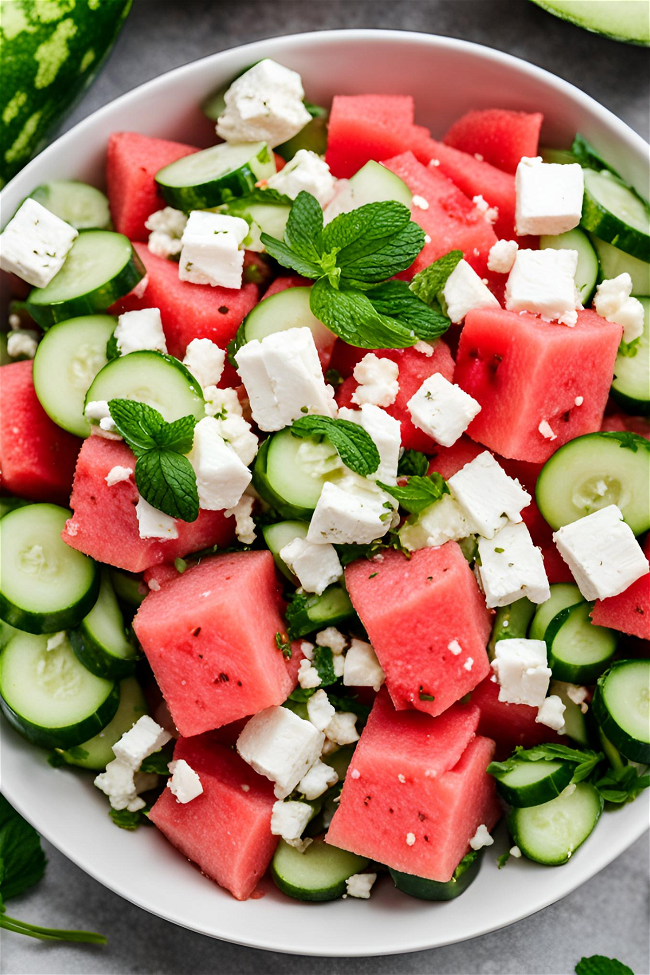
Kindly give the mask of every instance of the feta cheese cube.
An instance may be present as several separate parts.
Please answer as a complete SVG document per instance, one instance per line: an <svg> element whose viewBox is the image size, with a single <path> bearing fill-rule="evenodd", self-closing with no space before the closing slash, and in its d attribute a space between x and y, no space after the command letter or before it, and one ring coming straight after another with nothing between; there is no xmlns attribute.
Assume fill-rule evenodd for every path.
<svg viewBox="0 0 650 975"><path fill-rule="evenodd" d="M274 782L276 797L282 799L289 795L308 771L320 757L324 741L324 734L317 730L311 722L303 720L287 708L280 706L273 706L260 711L248 721L239 736L236 746L238 753L257 772Z"/></svg>
<svg viewBox="0 0 650 975"><path fill-rule="evenodd" d="M469 844L473 850L478 850L486 846L490 846L494 843L494 839L489 833L485 824L480 824L475 833L469 840Z"/></svg>
<svg viewBox="0 0 650 975"><path fill-rule="evenodd" d="M326 161L316 153L305 149L300 149L290 161L286 163L282 170L268 179L267 183L268 187L277 191L294 200L301 191L306 191L316 198L322 209L333 199L336 187L336 179L332 175Z"/></svg>
<svg viewBox="0 0 650 975"><path fill-rule="evenodd" d="M356 728L356 715L351 712L337 712L327 725L325 732L328 739L339 745L343 745L350 744L360 738L359 734Z"/></svg>
<svg viewBox="0 0 650 975"><path fill-rule="evenodd" d="M482 535L486 538L492 538L497 530L504 526L508 520L515 522L521 522L521 509L530 503L531 497L521 486L518 480L509 477L503 469L488 451L484 451L449 478L448 484L453 496L460 507L472 531Z"/></svg>
<svg viewBox="0 0 650 975"><path fill-rule="evenodd" d="M578 252L574 250L549 248L541 250L519 250L506 284L505 299L507 310L519 312L524 311L539 315L547 321L553 321L566 318L565 324L575 324L576 293L575 279L578 257Z"/></svg>
<svg viewBox="0 0 650 975"><path fill-rule="evenodd" d="M312 119L303 103L304 91L300 75L268 58L259 62L235 80L224 94L225 111L217 120L216 131L220 138L230 142L246 142L265 141L272 148L292 138Z"/></svg>
<svg viewBox="0 0 650 975"><path fill-rule="evenodd" d="M349 474L335 482L325 482L309 526L307 540L319 544L327 542L334 544L367 544L385 534L390 526L390 520L394 510L392 497L371 482L357 475Z"/></svg>
<svg viewBox="0 0 650 975"><path fill-rule="evenodd" d="M135 351L152 350L167 353L167 346L161 320L161 314L159 308L149 308L122 313L119 317L114 335L120 355L125 355Z"/></svg>
<svg viewBox="0 0 650 975"><path fill-rule="evenodd" d="M312 767L301 780L298 786L298 790L303 794L306 799L313 800L322 795L326 790L337 782L339 778L338 774L335 769L319 760Z"/></svg>
<svg viewBox="0 0 650 975"><path fill-rule="evenodd" d="M565 726L564 714L566 707L558 695L552 695L544 699L539 709L534 722L543 724L558 732L562 733Z"/></svg>
<svg viewBox="0 0 650 975"><path fill-rule="evenodd" d="M43 288L48 285L62 267L69 251L78 235L78 231L29 196L19 208L0 235L0 268L6 272L13 273L34 287Z"/></svg>
<svg viewBox="0 0 650 975"><path fill-rule="evenodd" d="M499 210L498 207L490 207L488 203L481 194L473 196L472 201L475 205L476 209L489 224L494 224L498 218L499 214Z"/></svg>
<svg viewBox="0 0 650 975"><path fill-rule="evenodd" d="M171 739L171 735L159 725L149 715L142 715L129 731L125 732L115 744L112 749L117 759L135 770L139 768L143 760L158 750Z"/></svg>
<svg viewBox="0 0 650 975"><path fill-rule="evenodd" d="M250 400L252 415L259 428L265 431L281 430L306 413L336 416L333 388L325 383L311 329L304 327L269 334L260 341L254 340L243 346L236 355L237 367Z"/></svg>
<svg viewBox="0 0 650 975"><path fill-rule="evenodd" d="M250 424L244 419L242 407L236 392L233 388L220 389L215 386L209 386L204 388L203 392L206 403L206 412L208 416L212 416L219 425L219 433L227 444L233 449L244 465L248 466L252 462L256 455L259 443L257 436L252 432Z"/></svg>
<svg viewBox="0 0 650 975"><path fill-rule="evenodd" d="M178 531L175 519L150 505L141 495L135 508L138 523L139 537L144 538L174 539L178 537Z"/></svg>
<svg viewBox="0 0 650 975"><path fill-rule="evenodd" d="M321 631L316 634L315 641L317 645L330 648L334 655L339 655L343 653L348 643L347 639L337 628L330 626Z"/></svg>
<svg viewBox="0 0 650 975"><path fill-rule="evenodd" d="M446 494L412 519L408 519L401 528L399 532L400 541L404 547L410 551L415 551L422 548L440 546L451 540L458 540L466 537L473 532L457 501L450 494Z"/></svg>
<svg viewBox="0 0 650 975"><path fill-rule="evenodd" d="M218 422L212 417L204 417L194 427L194 439L192 449L187 456L196 474L197 485L200 507L209 510L231 509L236 506L251 480L251 472L242 462L232 448L226 444L220 434Z"/></svg>
<svg viewBox="0 0 650 975"><path fill-rule="evenodd" d="M144 806L144 802L138 798L134 769L117 759L116 759L108 763L105 771L96 776L93 784L108 796L112 808L119 810L124 809L135 812Z"/></svg>
<svg viewBox="0 0 650 975"><path fill-rule="evenodd" d="M248 545L252 545L256 537L256 526L252 516L252 512L255 500L252 496L247 495L243 495L234 507L225 511L225 517L235 517L235 529L238 540L241 544Z"/></svg>
<svg viewBox="0 0 650 975"><path fill-rule="evenodd" d="M249 231L249 225L243 218L202 211L192 211L182 236L182 247L179 264L179 279L193 283L235 289L241 289L244 255L244 251L241 246Z"/></svg>
<svg viewBox="0 0 650 975"><path fill-rule="evenodd" d="M351 399L356 405L369 404L381 407L385 407L393 404L399 391L399 385L398 381L399 369L398 364L389 358L381 357L372 352L367 354L354 366L353 375L359 385L352 394Z"/></svg>
<svg viewBox="0 0 650 975"><path fill-rule="evenodd" d="M276 801L272 807L271 824L271 833L282 837L285 841L296 840L300 838L314 812L313 808L306 803L298 801Z"/></svg>
<svg viewBox="0 0 650 975"><path fill-rule="evenodd" d="M198 382L202 389L211 386L217 386L223 372L225 361L225 352L217 344L206 338L195 338L188 345L183 359L183 363Z"/></svg>
<svg viewBox="0 0 650 975"><path fill-rule="evenodd" d="M344 659L343 683L347 686L369 686L378 691L385 680L385 674L371 644L356 638L353 638Z"/></svg>
<svg viewBox="0 0 650 975"><path fill-rule="evenodd" d="M630 527L625 523L618 507L612 504L564 526L554 533L553 538L560 554L568 566L584 598L588 600L603 599L620 594L648 571L648 562Z"/></svg>
<svg viewBox="0 0 650 975"><path fill-rule="evenodd" d="M7 353L10 358L19 359L33 359L36 353L38 343L35 337L27 331L19 330L21 331L12 331L7 337Z"/></svg>
<svg viewBox="0 0 650 975"><path fill-rule="evenodd" d="M517 168L515 178L516 207L515 212L515 230L518 235L557 235L573 229L580 223L584 188L583 170L579 164L544 163L541 157L522 157Z"/></svg>
<svg viewBox="0 0 650 975"><path fill-rule="evenodd" d="M323 689L319 689L307 700L307 709L309 720L319 731L323 731L335 715L335 709L330 703L327 694Z"/></svg>
<svg viewBox="0 0 650 975"><path fill-rule="evenodd" d="M342 569L337 552L331 544L316 544L298 536L280 550L280 557L288 567L298 578L300 585L305 591L315 593L319 595L331 584L339 579L342 574Z"/></svg>
<svg viewBox="0 0 650 975"><path fill-rule="evenodd" d="M481 405L459 386L450 382L441 373L434 373L425 380L407 404L414 425L434 439L443 446L448 447L452 446L467 428L472 420L481 410Z"/></svg>
<svg viewBox="0 0 650 975"><path fill-rule="evenodd" d="M462 322L469 311L479 308L492 307L500 307L499 302L468 262L462 258L447 279L442 292L448 316L453 323L458 324Z"/></svg>
<svg viewBox="0 0 650 975"><path fill-rule="evenodd" d="M478 538L479 562L478 571L482 587L485 593L487 606L491 608L508 605L525 596L533 602L540 603L550 598L550 591L541 551L535 547L527 527L522 523L508 523L490 539Z"/></svg>
<svg viewBox="0 0 650 975"><path fill-rule="evenodd" d="M359 873L351 876L346 879L346 895L352 897L366 899L370 897L371 890L377 878L377 873Z"/></svg>
<svg viewBox="0 0 650 975"><path fill-rule="evenodd" d="M310 689L318 687L322 682L319 672L312 664L310 658L300 660L298 675L298 682L303 689Z"/></svg>
<svg viewBox="0 0 650 975"><path fill-rule="evenodd" d="M627 344L642 335L644 327L644 309L642 303L636 298L630 297L633 285L630 273L624 272L615 278L606 280L597 286L593 304L597 313L610 322L623 326L623 339Z"/></svg>
<svg viewBox="0 0 650 975"><path fill-rule="evenodd" d="M193 800L203 793L203 787L198 774L184 759L171 761L168 765L171 776L167 782L167 786L175 797L178 803L185 804Z"/></svg>
<svg viewBox="0 0 650 975"><path fill-rule="evenodd" d="M134 472L132 468L117 465L110 469L105 477L105 481L109 487L121 482L128 481Z"/></svg>
<svg viewBox="0 0 650 975"><path fill-rule="evenodd" d="M544 641L519 638L509 638L496 642L494 659L491 666L499 684L499 701L504 703L523 704L538 708L544 703L551 675L551 671L547 664L547 649Z"/></svg>
<svg viewBox="0 0 650 975"><path fill-rule="evenodd" d="M145 227L151 231L148 240L148 250L157 256L165 258L180 254L182 247L181 239L187 222L187 215L183 212L168 206L151 214L145 222Z"/></svg>
<svg viewBox="0 0 650 975"><path fill-rule="evenodd" d="M370 403L364 403L359 410L352 410L344 407L339 410L339 418L357 423L364 428L374 442L379 452L380 458L379 468L368 477L374 480L379 480L387 484L395 484L397 479L397 471L401 442L401 426L399 421L382 409Z"/></svg>
<svg viewBox="0 0 650 975"><path fill-rule="evenodd" d="M510 272L514 263L518 249L518 243L513 240L502 239L497 241L491 248L489 252L487 266L490 271L506 274Z"/></svg>

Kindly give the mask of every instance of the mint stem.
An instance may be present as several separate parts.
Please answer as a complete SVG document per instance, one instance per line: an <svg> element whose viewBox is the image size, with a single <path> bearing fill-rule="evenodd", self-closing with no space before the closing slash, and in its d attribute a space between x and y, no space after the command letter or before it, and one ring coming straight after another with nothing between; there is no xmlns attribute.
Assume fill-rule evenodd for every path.
<svg viewBox="0 0 650 975"><path fill-rule="evenodd" d="M106 936L93 932L83 931L52 929L30 924L10 917L5 914L0 914L0 928L4 928L13 932L42 940L60 941L99 944L107 944Z"/></svg>

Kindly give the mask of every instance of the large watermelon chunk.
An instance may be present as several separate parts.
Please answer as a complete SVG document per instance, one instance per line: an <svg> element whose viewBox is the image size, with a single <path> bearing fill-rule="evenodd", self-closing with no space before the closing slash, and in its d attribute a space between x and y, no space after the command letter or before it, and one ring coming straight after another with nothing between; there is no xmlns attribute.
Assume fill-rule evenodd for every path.
<svg viewBox="0 0 650 975"><path fill-rule="evenodd" d="M481 823L492 829L501 814L493 780L486 771L495 746L489 739L475 736L479 714L474 706L457 704L438 717L396 710L383 690L378 696L365 729L355 751L339 804L326 837L327 842L378 861L398 870L433 880L447 881L468 849L469 840Z"/></svg>
<svg viewBox="0 0 650 975"><path fill-rule="evenodd" d="M429 467L428 473L437 472L446 480L471 461L479 454L483 452L484 448L465 436L461 436L451 447L443 447L436 444Z"/></svg>
<svg viewBox="0 0 650 975"><path fill-rule="evenodd" d="M81 444L80 440L56 425L44 411L36 395L32 378L33 362L26 360L5 365L0 368L0 471L3 490L33 501L52 501L67 507L71 489L77 455Z"/></svg>
<svg viewBox="0 0 650 975"><path fill-rule="evenodd" d="M149 137L133 132L114 132L109 137L106 165L107 191L115 230L134 240L147 241L149 233L145 226L146 219L154 212L166 206L165 202L159 193L154 178L158 170L182 157L198 151L196 147L180 143Z"/></svg>
<svg viewBox="0 0 650 975"><path fill-rule="evenodd" d="M618 595L602 600L597 600L591 613L591 618L596 625L613 628L621 632L650 641L650 572L637 580L623 592ZM650 535L646 537L643 549L645 556L650 558Z"/></svg>
<svg viewBox="0 0 650 975"><path fill-rule="evenodd" d="M506 457L542 464L564 443L580 435L599 430L613 375L614 364L621 335L620 326L609 323L592 311L580 311L576 327L547 323L535 316L496 309L480 309L468 313L461 335L454 380L481 404L482 410L467 429L471 437ZM555 434L555 439L544 437L538 428L541 422L546 420ZM580 396L583 403L575 405Z"/></svg>
<svg viewBox="0 0 650 975"><path fill-rule="evenodd" d="M238 290L189 283L179 279L177 263L152 254L144 243L135 243L134 247L145 265L148 281L144 294L138 298L133 292L113 305L109 312L118 315L125 311L154 307L159 307L169 353L182 359L188 344L194 338L208 338L224 349L233 337L244 318L258 301L258 287L252 283L245 284Z"/></svg>
<svg viewBox="0 0 650 975"><path fill-rule="evenodd" d="M326 160L333 174L339 178L352 176L369 160L379 161L407 150L414 116L414 102L412 96L396 95L338 95L334 97L329 120Z"/></svg>
<svg viewBox="0 0 650 975"><path fill-rule="evenodd" d="M467 261L482 277L486 273L489 250L497 240L494 230L477 209L474 203L443 174L418 162L413 153L409 151L386 161L384 165L404 181L413 194L420 197L428 203L427 210L412 204L412 219L419 224L430 238L409 270L398 275L407 279L453 249L461 249Z"/></svg>
<svg viewBox="0 0 650 975"><path fill-rule="evenodd" d="M449 542L440 547L415 551L409 560L396 551L386 551L376 560L358 560L345 569L346 585L353 605L366 629L386 675L386 685L397 709L413 707L437 716L471 690L490 672L486 648L491 629L490 616L473 574L457 543Z"/></svg>
<svg viewBox="0 0 650 975"><path fill-rule="evenodd" d="M223 511L201 510L196 522L177 521L178 538L166 540L140 538L135 508L139 495L132 478L109 487L104 479L113 466L135 467L135 459L130 449L122 442L92 436L85 440L79 453L70 503L73 513L63 533L64 540L72 547L102 562L133 572L139 572L154 564L171 561L175 558L215 545L226 548L234 539L234 518L225 518Z"/></svg>
<svg viewBox="0 0 650 975"><path fill-rule="evenodd" d="M543 118L542 113L529 113L500 109L489 109L468 112L454 123L443 138L447 145L470 154L477 154L490 164L509 173L514 174L522 156L536 156L538 152L539 136Z"/></svg>
<svg viewBox="0 0 650 975"><path fill-rule="evenodd" d="M276 635L286 630L281 614L282 600L273 557L269 551L247 551L208 557L175 579L167 581L160 591L149 592L134 618L134 628L179 731L185 736L200 734L284 701L295 685L295 662L286 661L276 644Z"/></svg>
<svg viewBox="0 0 650 975"><path fill-rule="evenodd" d="M202 794L185 804L179 803L169 789L165 788L150 812L150 818L180 852L199 866L202 872L230 891L237 900L245 900L251 895L262 878L278 843L278 837L271 834L271 813L275 799L271 782L259 775L232 750L217 742L208 734L192 738L181 738L174 748L174 760L184 760L199 776L203 789Z"/></svg>
<svg viewBox="0 0 650 975"><path fill-rule="evenodd" d="M275 278L263 295L264 299L286 290L297 287L309 287L313 282L306 278L296 275L287 275Z"/></svg>
<svg viewBox="0 0 650 975"><path fill-rule="evenodd" d="M566 738L559 735L544 724L536 723L537 708L526 705L498 702L499 685L488 676L472 692L470 701L480 709L480 717L478 728L479 734L492 738L496 743L497 758L501 759L509 756L517 745L527 748L543 743L550 742L559 743L566 742Z"/></svg>

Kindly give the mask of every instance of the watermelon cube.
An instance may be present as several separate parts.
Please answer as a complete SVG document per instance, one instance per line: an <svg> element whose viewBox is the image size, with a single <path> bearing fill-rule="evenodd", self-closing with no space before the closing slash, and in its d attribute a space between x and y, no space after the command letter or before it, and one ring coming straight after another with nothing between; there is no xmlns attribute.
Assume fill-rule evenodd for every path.
<svg viewBox="0 0 650 975"><path fill-rule="evenodd" d="M338 807L326 836L326 842L378 861L395 869L432 880L447 881L468 849L470 839L482 823L491 830L501 815L494 780L486 771L494 750L494 742L475 735L479 717L478 709L471 705L454 705L438 717L395 710L386 691L381 691L354 754Z"/></svg>
<svg viewBox="0 0 650 975"><path fill-rule="evenodd" d="M484 448L465 436L461 436L451 447L443 447L436 444L431 457L428 473L438 472L446 481L482 452Z"/></svg>
<svg viewBox="0 0 650 975"><path fill-rule="evenodd" d="M33 364L31 359L3 365L0 369L0 471L3 490L33 501L51 501L67 507L73 480L75 465L81 442L78 438L57 426L44 411L36 395L32 378Z"/></svg>
<svg viewBox="0 0 650 975"><path fill-rule="evenodd" d="M179 731L184 736L200 734L284 701L296 685L295 661L286 661L276 642L276 636L286 629L281 613L283 604L272 553L260 550L219 555L206 558L146 596L134 619L134 628Z"/></svg>
<svg viewBox="0 0 650 975"><path fill-rule="evenodd" d="M491 629L490 615L472 572L457 542L450 541L439 547L415 551L409 559L397 551L386 551L374 560L359 559L345 569L346 586L353 605L366 629L386 675L386 686L397 709L415 708L435 716L444 711L476 686L490 671L486 647Z"/></svg>
<svg viewBox="0 0 650 975"><path fill-rule="evenodd" d="M479 309L467 314L459 345L454 380L481 404L482 410L467 429L471 437L507 458L543 463L563 444L577 436L599 430L613 375L614 365L622 329L588 310L579 312L576 327L548 323L536 316L497 309ZM555 436L554 440L539 431L541 422L546 420Z"/></svg>
<svg viewBox="0 0 650 975"><path fill-rule="evenodd" d="M499 109L488 109L468 112L455 122L444 136L444 142L451 147L473 155L476 154L490 164L509 173L514 174L522 156L537 156L540 130L543 120L542 113L530 113Z"/></svg>
<svg viewBox="0 0 650 975"><path fill-rule="evenodd" d="M612 628L621 632L650 641L650 572L637 580L623 592L615 596L602 600L597 600L590 615L594 624ZM650 534L646 539L643 548L644 553L650 560Z"/></svg>
<svg viewBox="0 0 650 975"><path fill-rule="evenodd" d="M200 777L203 793L185 804L179 803L169 789L165 788L151 810L149 818L184 856L197 864L203 873L231 892L236 899L245 900L252 894L265 873L278 842L278 837L271 834L271 814L275 799L271 783L255 772L235 752L214 740L211 734L179 739L174 748L174 760L184 760Z"/></svg>
<svg viewBox="0 0 650 975"><path fill-rule="evenodd" d="M234 519L225 517L224 512L201 510L196 522L177 521L178 538L166 540L140 538L135 508L139 496L133 478L108 486L105 477L114 466L135 467L135 456L123 442L92 436L85 440L79 453L70 503L74 515L67 522L62 536L68 545L99 561L133 572L140 572L149 566L160 563L215 545L226 548L234 539Z"/></svg>
<svg viewBox="0 0 650 975"><path fill-rule="evenodd" d="M566 738L559 735L544 724L536 723L538 709L527 705L506 703L498 701L499 685L488 676L471 693L471 703L477 706L480 712L478 727L478 733L496 741L496 757L500 760L510 755L516 746L528 748L547 742L559 743L566 742Z"/></svg>
<svg viewBox="0 0 650 975"><path fill-rule="evenodd" d="M396 95L338 95L334 97L329 119L326 161L335 177L351 177L369 160L379 161L398 154L408 148L414 113L414 101L412 96Z"/></svg>
<svg viewBox="0 0 650 975"><path fill-rule="evenodd" d="M286 290L297 287L308 287L314 282L298 275L288 275L275 278L263 295L264 299Z"/></svg>
<svg viewBox="0 0 650 975"><path fill-rule="evenodd" d="M154 138L131 132L114 132L109 136L106 165L107 192L115 230L133 240L146 241L149 235L144 223L152 213L165 207L165 202L159 193L154 177L161 168L185 156L198 151L196 147L180 143Z"/></svg>

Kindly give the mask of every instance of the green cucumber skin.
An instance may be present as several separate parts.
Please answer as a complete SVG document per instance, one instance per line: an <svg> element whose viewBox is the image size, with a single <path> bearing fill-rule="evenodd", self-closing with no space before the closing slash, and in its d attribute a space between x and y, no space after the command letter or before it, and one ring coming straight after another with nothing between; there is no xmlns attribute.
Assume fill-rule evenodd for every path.
<svg viewBox="0 0 650 975"><path fill-rule="evenodd" d="M347 594L341 589L348 600L350 606L338 614L333 615L326 619L314 620L310 617L309 612L313 605L308 605L301 610L296 612L291 621L290 634L292 639L299 639L312 633L330 626L338 627L354 618L356 614ZM315 603L323 597L312 596ZM327 594L328 590L324 590L323 596Z"/></svg>
<svg viewBox="0 0 650 975"><path fill-rule="evenodd" d="M47 613L34 613L16 605L0 591L0 619L21 630L35 634L51 633L69 629L76 626L90 611L94 605L99 594L100 582L100 575L98 565L94 563L94 575L91 585L77 602L61 610Z"/></svg>
<svg viewBox="0 0 650 975"><path fill-rule="evenodd" d="M314 117L294 137L275 147L274 151L287 162L291 160L299 150L303 149L314 152L320 155L324 155L327 147L329 112L322 115Z"/></svg>
<svg viewBox="0 0 650 975"><path fill-rule="evenodd" d="M537 606L524 597L507 606L497 608L492 631L488 647L488 654L493 660L496 643L502 640L510 638L525 638L532 619L536 611Z"/></svg>
<svg viewBox="0 0 650 975"><path fill-rule="evenodd" d="M196 209L207 209L227 202L233 198L245 196L254 189L257 178L249 166L243 166L234 173L225 175L211 182L194 187L172 187L157 183L160 192L166 204L176 209L182 210L187 213Z"/></svg>
<svg viewBox="0 0 650 975"><path fill-rule="evenodd" d="M586 788L592 790L595 801L595 818L591 829L573 849L570 854L553 860L541 859L528 845L522 837L518 825L519 815L525 815L527 810L523 809L512 808L507 818L507 828L514 841L526 858L546 866L559 866L569 861L572 856L593 832L602 814L604 806L604 800L588 782L581 782L575 788Z"/></svg>
<svg viewBox="0 0 650 975"><path fill-rule="evenodd" d="M620 250L644 262L650 262L650 237L631 227L625 225L590 194L586 179L580 226ZM624 183L612 177L612 179L629 189L630 193L635 192Z"/></svg>
<svg viewBox="0 0 650 975"><path fill-rule="evenodd" d="M252 482L253 486L264 500L272 507L286 520L310 521L314 509L300 507L286 502L274 491L269 482L266 474L267 456L273 437L268 437L258 452L254 465Z"/></svg>
<svg viewBox="0 0 650 975"><path fill-rule="evenodd" d="M141 716L149 713L145 697L135 678L127 678L119 683L119 704L115 715L98 735L66 750L58 750L66 764L96 771L103 771L108 763L114 758L112 746Z"/></svg>
<svg viewBox="0 0 650 975"><path fill-rule="evenodd" d="M457 867L453 877L448 882L440 882L418 877L389 868L389 872L398 890L408 895L418 899L430 901L446 901L454 899L462 894L473 882L476 878L480 869L481 861L480 851L475 851L472 859L463 870L459 872L462 863ZM458 871L459 877L455 876Z"/></svg>
<svg viewBox="0 0 650 975"><path fill-rule="evenodd" d="M9 722L21 735L34 744L48 749L55 748L66 749L83 743L101 732L114 716L119 704L119 685L115 684L96 712L80 722L66 727L47 729L35 725L16 713L0 694L0 708Z"/></svg>
<svg viewBox="0 0 650 975"><path fill-rule="evenodd" d="M314 903L319 902L325 902L342 898L346 891L346 884L345 880L328 888L311 891L296 887L286 882L277 872L272 861L270 869L270 875L279 890L291 898L302 901Z"/></svg>
<svg viewBox="0 0 650 975"><path fill-rule="evenodd" d="M603 689L605 683L609 675L618 667L625 665L629 661L619 661L597 680L592 702L593 714L602 732L606 737L623 756L629 760L643 764L650 764L650 743L640 742L630 736L625 730L621 728L609 712L605 703Z"/></svg>
<svg viewBox="0 0 650 975"><path fill-rule="evenodd" d="M614 641L613 648L610 655L606 659L582 665L570 663L559 658L553 653L553 642L560 629L567 621L571 613L575 610L577 606L569 606L558 613L551 621L548 626L544 637L547 648L548 665L551 669L554 679L578 685L586 685L593 684L608 666L616 650L616 641ZM610 633L617 635L615 631L610 629ZM583 606L581 602L578 606Z"/></svg>
<svg viewBox="0 0 650 975"><path fill-rule="evenodd" d="M525 808L545 803L559 796L564 789L569 785L573 776L574 767L569 763L562 763L561 768L554 773L537 782L521 788L512 788L495 776L497 792L509 805L518 808Z"/></svg>
<svg viewBox="0 0 650 975"><path fill-rule="evenodd" d="M132 675L135 671L139 657L122 658L112 655L97 641L93 638L82 622L78 627L70 631L69 636L70 643L78 660L92 673L96 676L107 679L119 680Z"/></svg>

